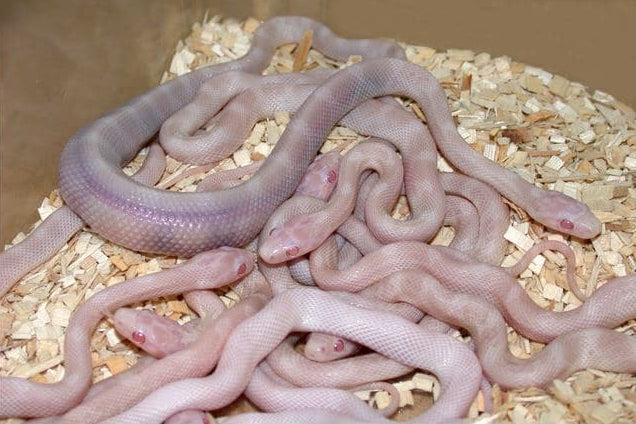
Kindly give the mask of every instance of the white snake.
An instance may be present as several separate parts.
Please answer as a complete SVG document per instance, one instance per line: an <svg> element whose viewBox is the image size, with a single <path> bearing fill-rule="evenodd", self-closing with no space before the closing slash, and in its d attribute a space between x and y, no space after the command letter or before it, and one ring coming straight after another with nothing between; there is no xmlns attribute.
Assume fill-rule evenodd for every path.
<svg viewBox="0 0 636 424"><path fill-rule="evenodd" d="M509 272L496 266L501 258L506 209L493 189L527 211L530 216L550 229L582 238L592 238L601 231L600 223L585 205L558 192L541 190L474 152L461 138L448 111L444 91L432 75L420 67L405 61L403 51L394 43L375 40L345 40L335 37L327 28L306 18L275 18L258 27L250 53L235 62L203 68L158 87L83 128L69 142L60 161L60 190L68 207L57 214L57 239L45 232L56 225L44 223L40 233L47 244L41 248L34 237L0 255L0 286L4 292L36 262L51 255L60 245L59 235L71 236L84 222L105 238L135 250L193 257L187 264L142 280L161 282L153 289L124 284L97 294L75 315L66 338L66 375L62 382L47 386L13 378L2 378L3 416L57 417L50 421L159 422L180 411L214 410L228 404L247 388L264 408L278 409L285 399L266 398L262 386L278 382L280 391L290 389L273 375L277 366L259 365L292 331L314 331L359 343L390 358L380 362L378 375L385 378L414 367L432 371L443 385L439 400L418 420L431 423L464 416L479 387L482 373L480 363L472 351L449 336L430 331L388 311L376 311L315 288L299 288L283 262L313 251L309 262L313 281L322 288L355 291L386 301L409 302L418 309L475 333L477 353L489 378L504 385L547 384L556 371L536 368L526 380L505 380L497 369L506 356L483 347L482 331L502 332L503 318L528 337L545 342L553 341L542 355L562 359L568 342L600 350L571 368L558 368L562 374L584 366L599 366L618 371L636 372L633 337L594 327L612 327L636 316L636 277L630 276L606 283L579 309L561 314L541 310L526 297ZM227 318L229 327L216 327L209 318L200 334L221 334L229 339L215 357L186 373L162 380L156 377L164 367L207 346L196 337L164 358L141 366L139 372L156 382L118 407L112 400L117 389L132 384L125 377L91 391L88 337L98 319L129 303L146 298L184 292L200 312ZM221 121L234 109L242 111L250 101L261 103L260 118L284 107L297 111L271 155L249 181L228 189L191 193L165 192L131 180L120 170L162 126L162 142L170 152L185 159L191 152L171 139L205 123L230 101L213 122L220 139L233 132ZM403 157L405 193L415 202L434 195L436 199L396 233L387 213L402 189L402 174L394 169L400 161L392 148L367 142L345 157L337 175L343 179L331 201L310 203L313 214L295 218L276 210L293 193L331 128L342 120L359 131L389 141ZM307 29L312 30L315 46L333 58L345 59L352 54L363 54L365 61L336 72L270 77L248 75L263 70L276 45L298 40ZM226 248L200 253L221 246L245 246L261 232L260 264L269 286L258 277L242 286L245 310L212 313L215 297L201 289L224 285L251 272L254 260L243 250ZM288 394L291 411L274 416L244 417L255 422L305 420L308 410L314 422L362 420L384 421L383 417L355 406L327 412L315 410L310 396ZM478 219L453 245L465 252L424 245L442 223L458 223ZM370 179L355 219L347 218L356 204L350 203L345 214L340 208L365 169L380 169L380 180ZM399 281L429 280L430 298L384 291L383 278ZM330 235L337 229L351 239L341 249L365 255L359 262L339 270ZM426 126L386 100L371 100L390 95L409 97L419 104L426 116ZM434 147L461 172L490 186L484 189L458 176L436 176ZM201 153L203 143L193 144L198 162L219 159L234 148L224 144L219 151ZM161 334L150 328L127 335L142 344ZM479 313L496 324L480 327L459 312ZM85 415L104 399L111 399L112 407ZM448 312L435 295L461 304ZM395 121L398 127L379 128L376 113L384 113L383 123ZM617 357L602 355L603 344L616 347ZM304 210L300 200L289 200L290 210ZM320 178L333 187L333 168ZM371 218L378 208L385 210L379 225ZM367 159L369 154L381 154L386 164ZM364 368L378 358L372 357L358 360ZM335 399L345 399L337 392L321 392ZM359 228L376 225L371 236ZM255 313L272 293L273 297L261 312ZM463 208L465 212L447 211L450 206ZM352 172L351 164L357 162L360 169ZM431 178L424 187L417 180ZM386 182L386 190L372 190ZM328 210L342 214L335 220ZM184 279L171 287L172 278Z"/></svg>

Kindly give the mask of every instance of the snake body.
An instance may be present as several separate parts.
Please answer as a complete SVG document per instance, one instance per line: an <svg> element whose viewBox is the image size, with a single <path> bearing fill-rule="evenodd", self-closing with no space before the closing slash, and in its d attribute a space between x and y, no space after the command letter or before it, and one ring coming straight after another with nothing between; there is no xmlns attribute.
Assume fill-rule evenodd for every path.
<svg viewBox="0 0 636 424"><path fill-rule="evenodd" d="M95 231L112 241L135 250L189 257L199 252L222 246L243 246L256 236L273 210L292 194L324 139L323 135L300 122L295 131L301 140L290 135L283 137L257 175L246 184L230 189L204 193L170 193L134 183L121 170L121 166L131 160L166 119L190 102L203 82L224 72L235 70L256 73L264 69L276 46L300 39L306 30L313 30L315 46L331 57L345 59L352 54L361 54L366 57L403 56L403 51L395 43L376 40L346 40L336 37L324 26L305 18L273 19L259 27L250 51L238 60L197 70L162 85L132 100L126 105L86 126L70 139L60 158L59 171L60 191L66 203Z"/></svg>
<svg viewBox="0 0 636 424"><path fill-rule="evenodd" d="M2 416L49 417L49 423L84 421L113 423L205 420L202 410L223 408L244 392L265 410L277 414L228 419L283 422L386 421L384 417L332 386L349 388L376 378L393 378L418 367L433 372L441 383L440 396L417 422L437 422L464 416L480 387L487 393L487 378L506 387L547 383L553 378L588 365L634 373L634 338L608 329L636 317L636 276L616 278L597 289L581 307L565 312L546 311L533 303L513 277L529 262L527 257L509 269L500 268L508 219L504 196L549 229L586 240L601 232L600 222L585 205L561 193L538 188L473 151L460 136L448 108L445 92L432 74L407 60L401 46L386 40L342 40L324 26L303 17L272 18L257 29L250 51L240 59L199 69L157 87L81 129L67 144L59 163L60 192L67 205L34 237L0 255L0 292L4 291L32 265L23 255L42 260L84 223L108 240L134 250L191 258L183 265L97 292L73 316L65 337L65 376L59 383L44 385L16 378L2 378ZM219 160L244 139L251 123L282 110L294 112L293 118L265 162L200 185L198 192L173 192L151 187L165 164L148 160L150 171L139 172L137 181L121 171L158 131L167 153L196 164ZM90 334L104 314L111 317L126 336L161 359L141 361L137 369L91 387ZM365 60L340 70L270 77L260 75L277 46L301 39L307 30L313 32L313 45L330 57L343 60L361 54ZM152 314L116 308L153 297L180 294L201 319L197 332L182 336L182 327L164 319L160 327ZM324 155L310 167L329 132L340 122L371 138L341 157L339 151ZM505 322L533 340L549 343L542 355L531 361L516 360L505 350ZM239 281L234 289L244 299L228 311L211 289ZM400 108L388 96L410 97L424 111L426 124ZM457 233L449 247L427 245L442 225L452 225ZM449 324L468 329L475 339L476 352L448 335ZM409 218L399 222L389 215L401 192L409 199ZM306 342L306 356L299 361L290 332L314 332ZM361 344L377 352L309 366L308 358L327 360L351 355ZM436 168L438 150L459 172L439 175ZM595 352L569 364L566 357L589 347ZM250 244L260 255L257 265L250 251L238 248ZM529 256L558 242L551 241L531 249ZM226 143L209 150L211 135ZM574 264L568 264L568 283L574 284ZM255 174L240 184L236 177L255 170ZM617 349L609 356L601 352L604 344ZM293 364L313 374L303 379ZM155 144L148 156L164 155ZM171 346L153 344L171 336ZM135 378L144 378L144 387L135 387ZM571 263L571 250L561 250ZM212 128L195 134L202 124ZM411 292L426 282L426 290ZM543 359L554 365L541 367Z"/></svg>
<svg viewBox="0 0 636 424"><path fill-rule="evenodd" d="M363 48L361 53L370 59L334 74L302 106L266 162L252 179L238 187L206 193L167 193L132 182L121 171L121 166L132 158L168 117L191 101L204 80L228 70L241 70L255 72L263 68L274 47L284 42L298 39L306 25L286 26L283 35L268 31L271 26L264 25L258 29L266 35L257 34L255 45L245 57L233 62L199 70L169 82L133 100L127 105L83 128L69 141L60 159L59 178L62 196L71 208L99 234L124 246L141 251L187 256L224 245L243 246L255 237L275 208L291 195L331 128L347 113L364 100L386 95L403 95L415 99L425 111L431 132L440 145L450 145L446 150L452 151L456 145L463 145L465 151L470 151L461 138L449 113L444 92L431 74L419 67L400 59L375 59ZM504 183L510 192L519 191L522 205L552 228L586 238L592 237L600 231L600 224L586 206L559 193L539 190L515 176ZM337 47L332 56L341 57L351 51L346 41L330 44ZM318 48L327 48L316 36ZM500 168L495 166L499 175L509 176ZM265 46L258 46L258 40L268 40ZM554 206L545 211L544 205L547 201ZM383 51L374 51L375 55L388 55Z"/></svg>

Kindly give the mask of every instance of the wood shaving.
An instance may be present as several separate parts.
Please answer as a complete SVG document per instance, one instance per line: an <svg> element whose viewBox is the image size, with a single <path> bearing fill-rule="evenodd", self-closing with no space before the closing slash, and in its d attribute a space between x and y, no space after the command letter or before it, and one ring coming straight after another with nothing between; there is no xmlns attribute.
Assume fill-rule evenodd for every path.
<svg viewBox="0 0 636 424"><path fill-rule="evenodd" d="M577 257L577 277L587 295L611 277L636 273L636 112L607 93L596 91L589 93L584 85L542 69L516 62L512 58L462 50L437 51L429 47L403 44L409 59L431 71L444 86L461 135L471 147L541 187L558 190L587 203L604 224L602 235L590 243L568 240ZM124 280L174 266L175 258L142 255L111 243L84 229L51 260L22 279L0 304L0 327L3 339L0 355L1 374L28 378L43 382L55 382L64 374L62 350L65 328L74 309L92 294ZM636 376L585 369L544 389L532 388L504 391L495 385L492 390L493 415L484 411L484 393L480 392L468 415L475 422L589 422L614 423L636 421ZM216 16L192 26L192 33L178 45L168 70L162 75L161 82L203 66L233 60L245 54L259 22L253 18L242 22ZM563 277L564 265L559 256L547 253L540 256L518 281L541 307L567 311L581 304L568 290ZM272 119L257 123L241 149L213 169L189 177L169 189L191 191L204 175L245 165L266 157L289 121L289 113L279 113ZM140 352L118 336L108 321L103 320L92 337L94 381L98 381L133 366ZM311 33L306 33L299 49L294 45L281 46L265 74L295 70L344 66L311 49ZM416 373L394 384L401 394L401 409L395 419L408 419L427 406L439 390L439 383L428 374ZM503 265L512 263L548 232L541 226L529 221L525 213L512 205L511 223L505 238L510 242ZM190 318L194 315L180 298L149 302L145 306L165 316ZM525 339L509 328L509 343L512 353L524 359L541 350L543 346ZM336 127L321 151L326 151L347 142L365 139L344 127ZM42 220L62 203L57 190L44 200L39 210ZM174 179L192 167L170 159L162 182ZM364 397L373 405L387 405L385 392L368 392ZM453 231L444 227L433 242L449 243ZM229 413L252 408L243 400L224 410ZM632 320L616 330L635 335L636 322ZM145 150L124 170L129 173L138 168L145 154ZM239 301L237 294L229 291L222 295L227 304ZM395 209L397 217L409 213L405 201ZM440 170L449 170L448 165L440 158ZM416 114L423 116L417 105L409 105ZM348 64L358 62L360 57L351 57ZM14 244L26 237L18 233Z"/></svg>

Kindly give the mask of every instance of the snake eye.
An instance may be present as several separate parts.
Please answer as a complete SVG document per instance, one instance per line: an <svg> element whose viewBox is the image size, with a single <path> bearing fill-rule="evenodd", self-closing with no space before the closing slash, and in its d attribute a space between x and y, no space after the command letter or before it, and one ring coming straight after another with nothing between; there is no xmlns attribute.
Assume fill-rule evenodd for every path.
<svg viewBox="0 0 636 424"><path fill-rule="evenodd" d="M298 246L293 246L285 249L285 254L288 258L292 258L296 256L300 250Z"/></svg>
<svg viewBox="0 0 636 424"><path fill-rule="evenodd" d="M334 183L337 179L337 174L335 170L331 170L328 174L326 179L328 183Z"/></svg>
<svg viewBox="0 0 636 424"><path fill-rule="evenodd" d="M336 352L340 352L344 350L345 346L344 342L342 339L338 339L334 344L334 351Z"/></svg>
<svg viewBox="0 0 636 424"><path fill-rule="evenodd" d="M559 223L560 228L570 231L574 229L574 224L573 222L569 220L564 218Z"/></svg>
<svg viewBox="0 0 636 424"><path fill-rule="evenodd" d="M145 343L146 339L146 338L143 332L139 331L136 331L132 333L132 339L135 343L140 344L141 344Z"/></svg>
<svg viewBox="0 0 636 424"><path fill-rule="evenodd" d="M247 269L247 267L245 263L243 263L238 267L237 274L239 276L245 273Z"/></svg>

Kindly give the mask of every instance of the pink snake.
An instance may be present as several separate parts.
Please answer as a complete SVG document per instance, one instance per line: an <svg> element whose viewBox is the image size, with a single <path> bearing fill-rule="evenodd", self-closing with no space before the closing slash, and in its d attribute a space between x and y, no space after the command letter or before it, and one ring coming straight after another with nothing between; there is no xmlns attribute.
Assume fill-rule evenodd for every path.
<svg viewBox="0 0 636 424"><path fill-rule="evenodd" d="M263 409L276 414L229 418L228 422L361 422L385 422L385 418L338 391L298 392L280 374L285 371L276 362L276 351L291 331L313 332L365 346L385 356L342 358L361 365L359 375L376 363L377 378L391 378L416 367L433 372L441 382L442 394L417 422L440 422L464 416L479 389L483 369L488 378L509 388L527 384L543 385L583 367L598 367L621 372L636 372L635 338L608 329L636 317L636 275L607 281L580 308L562 313L542 310L527 297L512 276L520 269L501 269L503 217L508 213L498 195L506 197L550 229L581 238L594 238L601 230L600 223L585 205L558 192L541 190L479 155L463 142L448 111L445 93L431 73L404 60L404 52L394 43L375 40L341 40L323 26L305 18L274 18L259 27L249 54L239 60L193 72L142 95L79 131L70 141L60 161L60 188L66 204L57 234L77 231L83 222L109 240L135 250L191 257L188 263L133 284L123 284L96 294L75 314L65 340L66 376L60 384L44 385L13 378L0 379L3 401L2 416L51 417L49 422L74 422L85 419L113 423L161 422L182 410L201 419L200 411L224 407L246 390ZM228 189L194 193L165 192L131 180L120 171L170 116L181 109L161 131L166 137L177 134L189 111L197 111L196 127L208 121L211 113L230 103L219 116L266 92L265 106L274 108L279 83L298 84L286 95L303 99L289 109L298 110L270 156L250 180ZM161 359L141 364L138 372L153 383L116 406L118 388L132 392L133 376L90 388L89 334L104 314L127 322L126 310L114 310L141 299L185 292L205 317L198 334L218 336L219 345L212 357L184 373L174 372L160 379L161 371L211 347L195 334ZM363 143L339 165L330 164L318 179L333 188L333 173L342 178L331 200L308 201L296 195L288 201L330 130L342 119L358 130L395 144ZM277 45L298 40L306 29L313 29L315 45L331 57L343 59L361 53L366 61L333 73L310 76L256 77L244 72L261 72ZM403 188L397 150L403 155L406 197L425 189L446 205L423 211L430 228L412 224L418 236L384 232L392 223L388 213ZM28 240L0 255L0 285L4 292L37 261L53 253L60 240L41 249ZM245 297L234 310L222 311L208 290L238 280L251 272L255 262L248 251L220 246L245 246L260 234L258 265L268 281L256 272L236 288ZM518 363L505 350L505 321L531 339L550 343L532 365ZM457 340L413 322L424 313L473 333L477 355ZM466 220L479 220L449 248L425 244L441 224ZM310 252L311 282L324 289L299 287L284 262ZM426 127L386 100L371 100L390 95L410 97L425 111ZM460 172L483 182L473 185L460 175L437 176L432 168L435 146ZM341 231L349 241L341 249L365 255L355 264L339 264L332 232ZM382 163L364 158L379 152L388 161L379 180L368 178L374 184L358 185L363 169L382 169ZM140 344L180 334L180 330L163 334L152 327L126 335ZM382 111L404 125L380 134L373 111ZM405 132L426 146L419 161L411 162L418 149L399 141ZM575 353L574 345L594 349L594 353L568 365L567 356ZM345 183L367 200L341 207L347 198ZM531 371L506 381L503 365ZM368 230L377 209L384 209L383 224ZM319 392L341 407L312 403ZM433 176L427 186L418 188L418 171ZM423 282L427 290L415 295L405 286ZM547 356L560 364L550 367L532 366ZM482 343L489 333L499 341L494 348ZM361 294L329 294L326 290L355 291ZM459 206L466 212L447 212L448 205ZM380 302L401 302L395 311ZM158 285L149 289L143 282L157 279ZM220 139L228 134L219 119ZM352 173L351 163L357 160L361 167ZM602 353L608 346L615 349L613 356ZM233 151L225 144L219 156ZM385 192L377 188L390 179ZM308 208L312 214L297 216Z"/></svg>

